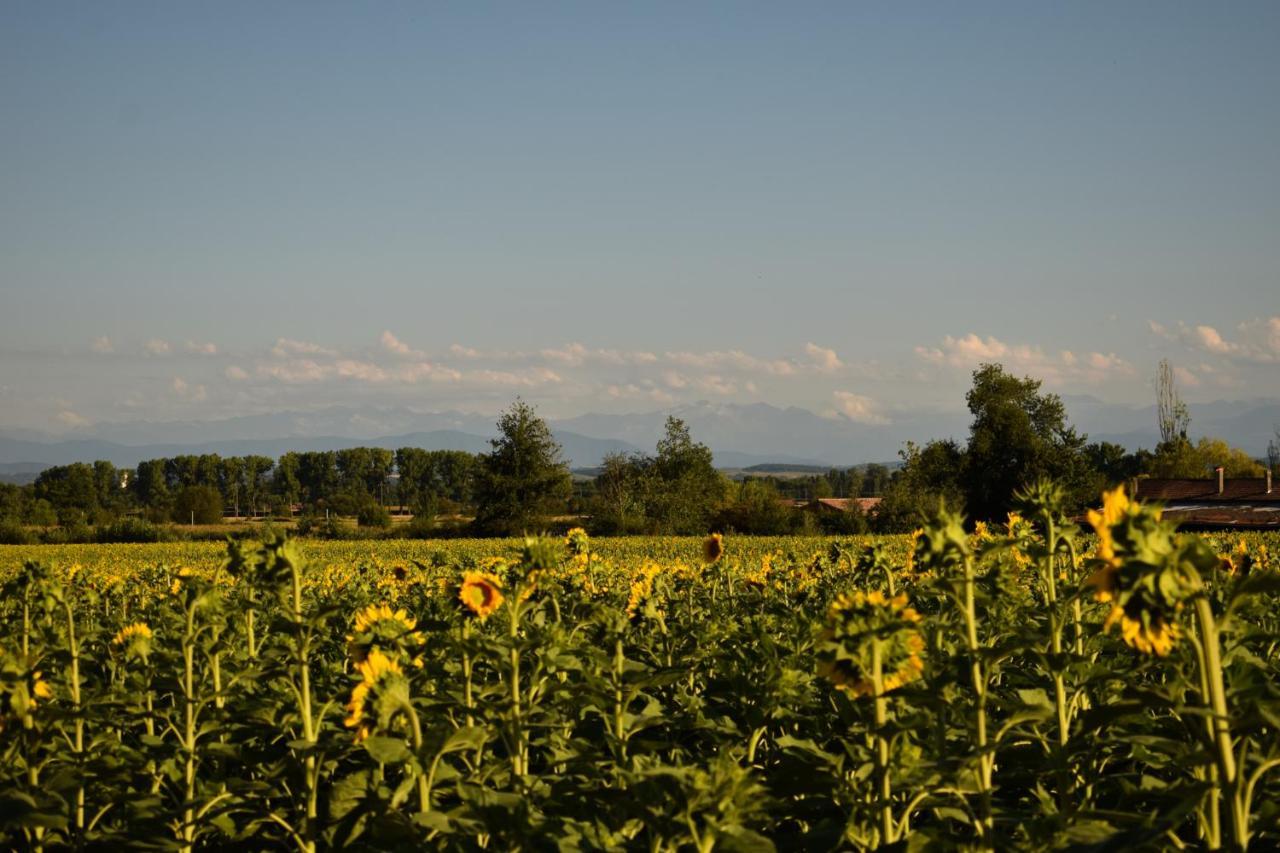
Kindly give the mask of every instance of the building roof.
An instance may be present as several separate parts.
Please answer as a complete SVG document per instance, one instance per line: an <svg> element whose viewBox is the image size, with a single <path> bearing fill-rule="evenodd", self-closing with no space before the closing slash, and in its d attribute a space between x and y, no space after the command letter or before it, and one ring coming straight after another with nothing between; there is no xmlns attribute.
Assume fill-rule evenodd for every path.
<svg viewBox="0 0 1280 853"><path fill-rule="evenodd" d="M1267 490L1268 481L1264 478L1234 478L1224 479L1222 492L1218 493L1218 479L1162 479L1151 478L1137 480L1135 497L1144 501L1162 502L1170 506L1187 503L1202 504L1240 503L1249 504L1259 503L1280 505L1280 489L1274 488Z"/></svg>

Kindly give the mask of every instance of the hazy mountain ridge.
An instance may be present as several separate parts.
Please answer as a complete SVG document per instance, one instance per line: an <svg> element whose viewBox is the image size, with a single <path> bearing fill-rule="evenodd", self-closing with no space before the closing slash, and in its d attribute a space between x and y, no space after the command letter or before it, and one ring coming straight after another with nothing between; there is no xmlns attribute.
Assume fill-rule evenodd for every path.
<svg viewBox="0 0 1280 853"><path fill-rule="evenodd" d="M423 413L406 408L330 408L307 412L284 412L205 422L148 422L96 424L75 439L13 431L0 434L0 475L30 477L34 467L104 459L126 467L145 459L192 453L278 456L289 451L333 450L364 445L393 449L406 446L486 452L495 433L494 417L455 411ZM712 447L720 467L741 468L764 463L841 466L893 459L904 442L950 437L962 442L968 434L969 415L966 411L894 413L890 424L865 424L796 407L701 402L665 410L628 414L590 413L549 422L572 467L593 467L609 452L653 452L669 414L685 419L695 439ZM1258 399L1190 405L1193 438L1205 434L1218 435L1260 457L1280 422L1280 400ZM1064 397L1072 422L1093 441L1109 440L1129 448L1152 447L1159 441L1154 407L1110 404L1091 397Z"/></svg>

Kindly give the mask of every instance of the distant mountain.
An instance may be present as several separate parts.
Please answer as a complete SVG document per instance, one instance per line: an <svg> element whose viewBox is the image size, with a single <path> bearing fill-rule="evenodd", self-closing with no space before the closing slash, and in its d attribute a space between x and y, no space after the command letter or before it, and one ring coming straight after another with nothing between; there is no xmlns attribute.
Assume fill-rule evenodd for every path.
<svg viewBox="0 0 1280 853"><path fill-rule="evenodd" d="M332 450L363 445L396 448L406 446L486 452L496 431L493 417L455 411L424 413L405 408L334 407L321 410L248 416L208 422L116 423L94 425L71 440L28 431L0 432L0 464L30 463L37 467L103 458L123 467L147 458L209 452L230 455L258 454L277 457L287 451ZM593 468L608 452L654 452L669 414L684 419L695 439L711 447L718 467L740 469L763 464L824 468L893 460L904 442L949 438L965 442L971 420L967 411L892 411L887 423L866 424L797 407L700 402L672 409L628 414L589 414L549 421L567 459L574 468ZM1257 399L1190 405L1192 436L1216 435L1261 457L1280 422L1280 400ZM1072 423L1092 441L1109 440L1131 449L1154 447L1158 441L1155 407L1111 404L1088 396L1063 397ZM32 471L0 471L0 476L29 476Z"/></svg>

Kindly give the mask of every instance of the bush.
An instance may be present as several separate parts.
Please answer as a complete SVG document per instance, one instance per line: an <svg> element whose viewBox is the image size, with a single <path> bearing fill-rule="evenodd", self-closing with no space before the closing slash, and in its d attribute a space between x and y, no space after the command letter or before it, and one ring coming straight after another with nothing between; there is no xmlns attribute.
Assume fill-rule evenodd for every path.
<svg viewBox="0 0 1280 853"><path fill-rule="evenodd" d="M35 539L19 522L7 519L0 523L0 544L7 545L32 545Z"/></svg>
<svg viewBox="0 0 1280 853"><path fill-rule="evenodd" d="M169 541L173 538L172 534L168 531L143 519L127 518L108 525L100 526L97 531L96 540L101 543L149 543Z"/></svg>
<svg viewBox="0 0 1280 853"><path fill-rule="evenodd" d="M172 512L172 518L176 523L216 524L222 522L222 496L217 489L207 486L188 486L177 494Z"/></svg>
<svg viewBox="0 0 1280 853"><path fill-rule="evenodd" d="M346 538L346 534L336 516L327 517L313 514L308 514L300 517L296 528L298 535L324 539L339 539Z"/></svg>
<svg viewBox="0 0 1280 853"><path fill-rule="evenodd" d="M360 505L356 513L358 525L363 528L370 527L384 529L390 528L392 524L392 519L386 508L374 500L370 499Z"/></svg>

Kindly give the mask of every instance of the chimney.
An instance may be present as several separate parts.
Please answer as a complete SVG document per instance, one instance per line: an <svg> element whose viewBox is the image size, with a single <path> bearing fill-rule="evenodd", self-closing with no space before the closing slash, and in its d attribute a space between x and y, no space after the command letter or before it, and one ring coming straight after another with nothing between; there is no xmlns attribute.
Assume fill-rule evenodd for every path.
<svg viewBox="0 0 1280 853"><path fill-rule="evenodd" d="M1224 492L1224 467L1219 466L1214 469L1217 475L1217 492L1220 497Z"/></svg>

